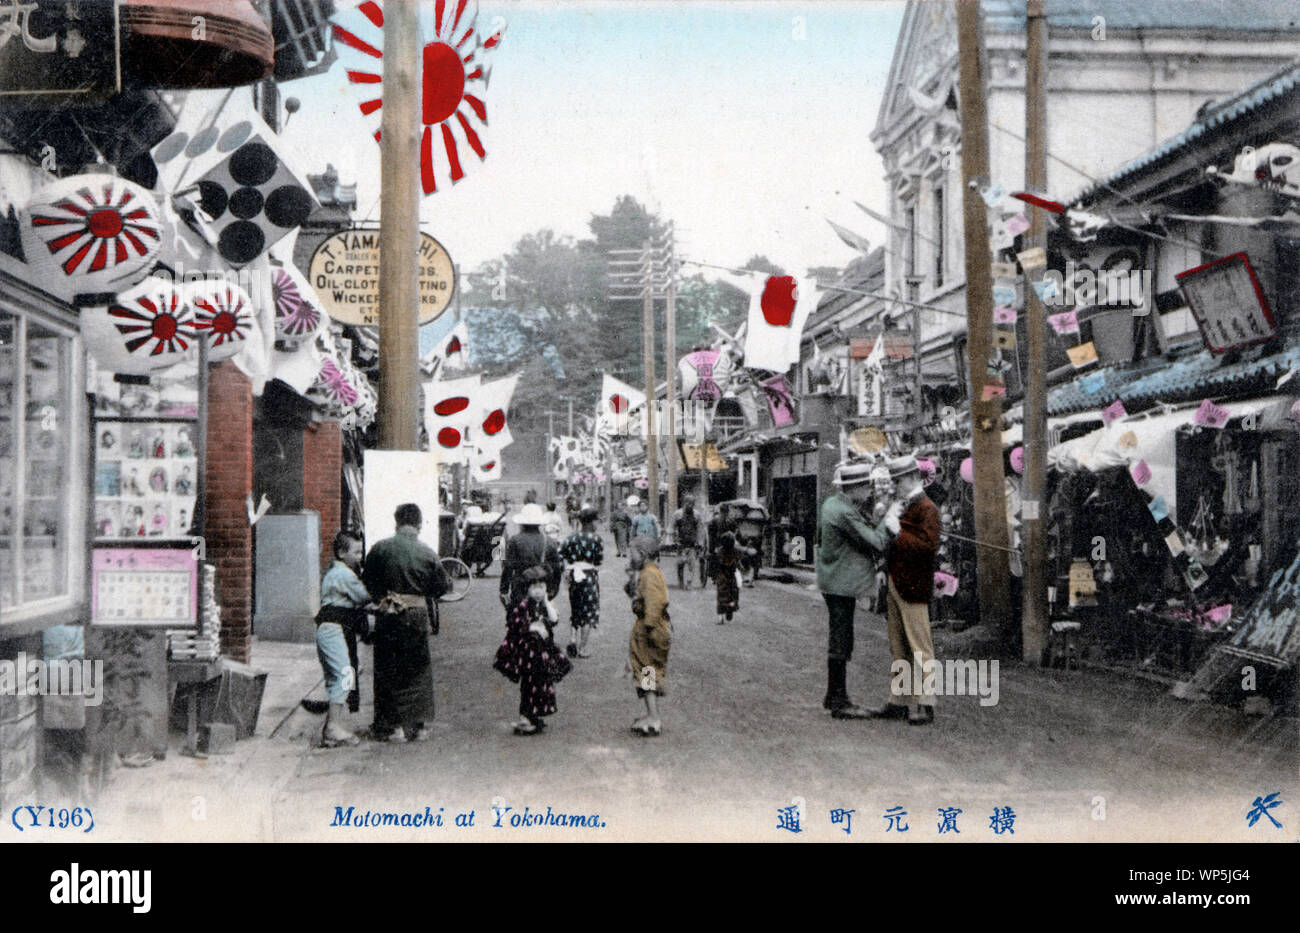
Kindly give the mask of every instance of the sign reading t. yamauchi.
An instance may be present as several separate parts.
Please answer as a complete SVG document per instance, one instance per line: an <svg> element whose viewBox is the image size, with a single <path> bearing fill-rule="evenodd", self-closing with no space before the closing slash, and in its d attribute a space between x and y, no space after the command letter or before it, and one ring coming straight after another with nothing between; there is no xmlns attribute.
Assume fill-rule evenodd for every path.
<svg viewBox="0 0 1300 933"><path fill-rule="evenodd" d="M381 325L379 298L379 229L352 229L331 236L317 247L310 262L310 280L331 318L341 323L356 325ZM454 268L446 249L431 236L421 233L419 252L419 324L427 324L440 316L448 307L455 290Z"/></svg>

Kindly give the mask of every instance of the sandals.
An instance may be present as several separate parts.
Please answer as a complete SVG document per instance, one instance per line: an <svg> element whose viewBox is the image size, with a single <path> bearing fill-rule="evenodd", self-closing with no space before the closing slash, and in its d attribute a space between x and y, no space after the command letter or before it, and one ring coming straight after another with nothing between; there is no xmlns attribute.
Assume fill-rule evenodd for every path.
<svg viewBox="0 0 1300 933"><path fill-rule="evenodd" d="M360 745L360 738L352 733L342 737L331 737L322 735L319 747L329 749L344 747L351 747Z"/></svg>

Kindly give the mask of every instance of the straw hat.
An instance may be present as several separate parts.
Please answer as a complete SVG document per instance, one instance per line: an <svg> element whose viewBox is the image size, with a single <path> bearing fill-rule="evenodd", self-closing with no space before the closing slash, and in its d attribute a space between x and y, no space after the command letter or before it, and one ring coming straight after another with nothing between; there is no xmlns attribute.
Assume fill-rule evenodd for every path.
<svg viewBox="0 0 1300 933"><path fill-rule="evenodd" d="M886 464L891 477L896 479L911 473L920 473L920 468L915 457L910 455L889 459Z"/></svg>
<svg viewBox="0 0 1300 933"><path fill-rule="evenodd" d="M511 517L511 521L520 526L539 526L547 523L552 516L548 516L547 512L538 503L526 503L520 512Z"/></svg>
<svg viewBox="0 0 1300 933"><path fill-rule="evenodd" d="M832 481L833 485L842 488L848 488L870 482L873 465L870 461L841 461L836 468L834 477Z"/></svg>

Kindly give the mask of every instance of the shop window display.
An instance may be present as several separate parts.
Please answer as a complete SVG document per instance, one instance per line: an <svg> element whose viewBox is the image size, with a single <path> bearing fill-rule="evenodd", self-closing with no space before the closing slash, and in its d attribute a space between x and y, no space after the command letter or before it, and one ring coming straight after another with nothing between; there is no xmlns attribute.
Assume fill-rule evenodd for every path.
<svg viewBox="0 0 1300 933"><path fill-rule="evenodd" d="M9 611L55 598L72 595L70 564L74 484L69 471L72 460L72 338L35 320L0 313L0 606Z"/></svg>

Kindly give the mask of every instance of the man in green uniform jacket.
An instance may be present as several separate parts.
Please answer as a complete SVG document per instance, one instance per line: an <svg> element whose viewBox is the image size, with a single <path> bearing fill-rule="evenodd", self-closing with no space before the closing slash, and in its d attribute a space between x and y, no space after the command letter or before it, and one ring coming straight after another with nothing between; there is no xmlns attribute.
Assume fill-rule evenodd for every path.
<svg viewBox="0 0 1300 933"><path fill-rule="evenodd" d="M890 534L884 523L873 524L862 517L860 509L874 497L872 463L843 462L837 467L834 481L837 492L825 500L820 509L817 538L817 582L828 608L829 621L827 689L822 705L836 718L847 719L869 718L870 714L852 703L846 690L846 671L853 649L856 599L862 593L875 588L878 564L887 550ZM884 513L884 503L882 495L876 504L877 522Z"/></svg>

